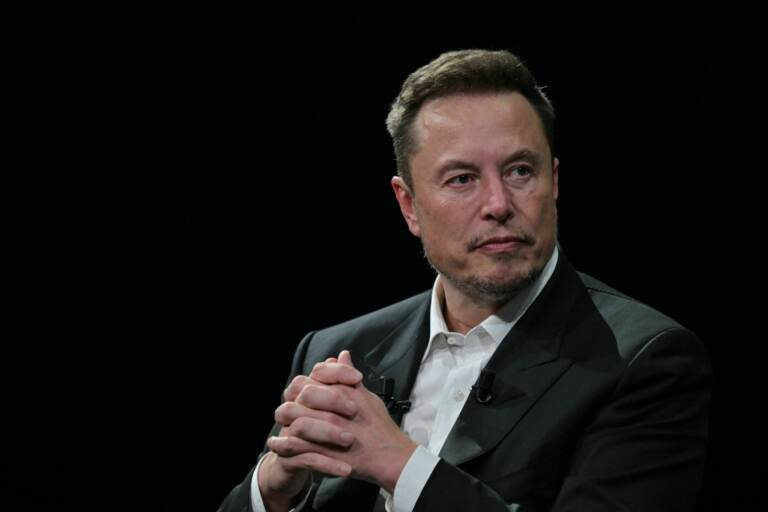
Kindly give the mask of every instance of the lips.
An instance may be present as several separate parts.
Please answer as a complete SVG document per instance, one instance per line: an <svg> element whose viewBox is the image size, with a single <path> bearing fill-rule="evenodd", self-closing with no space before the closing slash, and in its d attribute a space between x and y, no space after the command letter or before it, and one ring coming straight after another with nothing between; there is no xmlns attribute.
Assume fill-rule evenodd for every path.
<svg viewBox="0 0 768 512"><path fill-rule="evenodd" d="M525 245L529 245L529 241L525 238L512 236L501 236L499 237L494 237L484 240L477 245L475 249L488 253L507 252L516 250Z"/></svg>

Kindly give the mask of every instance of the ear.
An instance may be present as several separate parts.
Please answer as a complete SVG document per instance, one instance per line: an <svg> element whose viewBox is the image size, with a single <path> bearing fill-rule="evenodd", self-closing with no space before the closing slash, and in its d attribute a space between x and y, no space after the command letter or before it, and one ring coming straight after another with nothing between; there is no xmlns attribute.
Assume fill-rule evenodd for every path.
<svg viewBox="0 0 768 512"><path fill-rule="evenodd" d="M414 207L414 199L412 193L402 178L398 176L394 176L391 180L391 185L393 189L401 211L411 233L415 236L420 237L421 233Z"/></svg>
<svg viewBox="0 0 768 512"><path fill-rule="evenodd" d="M552 176L553 178L553 191L554 199L557 200L559 196L559 187L558 183L559 177L559 161L556 157L553 160Z"/></svg>

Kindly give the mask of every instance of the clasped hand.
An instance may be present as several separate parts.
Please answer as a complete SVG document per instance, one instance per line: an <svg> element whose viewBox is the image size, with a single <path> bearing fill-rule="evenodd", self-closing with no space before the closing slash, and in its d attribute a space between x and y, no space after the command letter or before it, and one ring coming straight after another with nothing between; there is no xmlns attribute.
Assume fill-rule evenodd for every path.
<svg viewBox="0 0 768 512"><path fill-rule="evenodd" d="M393 421L380 398L366 389L362 383L362 374L354 368L348 351L342 351L338 358L331 358L322 363L316 364L309 376L297 376L284 391L284 403L275 410L275 419L282 427L278 436L269 438L267 445L272 452L262 465L259 475L259 483L262 494L272 492L285 496L298 494L305 488L309 478L309 470L333 476L351 477L372 482L392 493L402 469L417 446Z"/></svg>

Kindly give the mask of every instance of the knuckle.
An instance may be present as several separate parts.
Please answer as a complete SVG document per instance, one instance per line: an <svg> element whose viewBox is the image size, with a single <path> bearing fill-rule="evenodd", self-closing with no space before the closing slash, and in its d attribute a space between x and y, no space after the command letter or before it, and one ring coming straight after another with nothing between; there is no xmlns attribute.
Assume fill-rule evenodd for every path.
<svg viewBox="0 0 768 512"><path fill-rule="evenodd" d="M283 440L281 447L284 456L294 456L297 452L297 447L293 438L287 438Z"/></svg>
<svg viewBox="0 0 768 512"><path fill-rule="evenodd" d="M283 399L287 401L292 399L301 389L295 382L291 382L285 389L283 393Z"/></svg>
<svg viewBox="0 0 768 512"><path fill-rule="evenodd" d="M291 396L295 396L296 394L300 392L304 384L306 377L302 375L297 375L299 376L294 377L285 390L283 394L284 399L289 400Z"/></svg>
<svg viewBox="0 0 768 512"><path fill-rule="evenodd" d="M289 419L291 411L293 407L293 402L286 402L277 407L274 414L274 418L276 422L284 426L286 423L290 423Z"/></svg>
<svg viewBox="0 0 768 512"><path fill-rule="evenodd" d="M297 401L308 403L312 403L322 391L320 387L314 384L308 384L300 391L297 397Z"/></svg>
<svg viewBox="0 0 768 512"><path fill-rule="evenodd" d="M292 422L291 426L291 430L298 435L305 434L307 430L308 426L308 418L304 417L300 417Z"/></svg>
<svg viewBox="0 0 768 512"><path fill-rule="evenodd" d="M280 439L274 438L269 440L268 444L270 451L274 453L279 456L282 456L283 449L283 445Z"/></svg>

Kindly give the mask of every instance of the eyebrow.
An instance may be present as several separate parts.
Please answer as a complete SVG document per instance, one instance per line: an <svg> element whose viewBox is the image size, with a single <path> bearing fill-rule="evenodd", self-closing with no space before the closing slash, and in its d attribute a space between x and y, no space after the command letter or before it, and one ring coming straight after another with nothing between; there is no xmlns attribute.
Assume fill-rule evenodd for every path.
<svg viewBox="0 0 768 512"><path fill-rule="evenodd" d="M527 149L522 149L515 152L504 160L502 163L502 168L515 161L525 161L535 167L539 166L541 162L541 157L534 151ZM459 159L450 159L444 163L439 167L438 174L440 176L451 170L464 169L476 171L478 168L475 164Z"/></svg>

